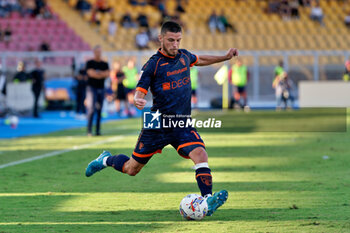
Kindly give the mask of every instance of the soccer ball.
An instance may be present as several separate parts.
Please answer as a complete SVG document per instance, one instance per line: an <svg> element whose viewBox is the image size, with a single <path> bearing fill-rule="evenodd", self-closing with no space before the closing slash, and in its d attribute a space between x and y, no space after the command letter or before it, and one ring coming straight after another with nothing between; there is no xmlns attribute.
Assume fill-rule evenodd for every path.
<svg viewBox="0 0 350 233"><path fill-rule="evenodd" d="M7 117L4 122L6 126L7 125L9 125L12 127L10 128L16 129L19 122L19 118L17 116L13 115L8 117Z"/></svg>
<svg viewBox="0 0 350 233"><path fill-rule="evenodd" d="M204 218L206 216L208 209L207 201L201 196L197 194L190 194L185 197L182 200L180 204L179 210L181 215L182 216L187 220L200 220Z"/></svg>

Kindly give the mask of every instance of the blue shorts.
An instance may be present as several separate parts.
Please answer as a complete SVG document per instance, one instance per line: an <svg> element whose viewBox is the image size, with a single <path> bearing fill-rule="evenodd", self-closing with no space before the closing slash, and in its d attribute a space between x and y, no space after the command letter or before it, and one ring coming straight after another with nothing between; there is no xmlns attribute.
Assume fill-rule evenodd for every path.
<svg viewBox="0 0 350 233"><path fill-rule="evenodd" d="M197 132L195 128L175 128L173 129L157 129L153 130L149 129L142 129L140 134L134 151L132 157L137 161L142 164L146 164L150 160L153 155L157 153L161 153L163 148L169 144L173 146L177 151L179 155L189 160L189 155L192 150L198 147L205 147L204 143L200 136Z"/></svg>

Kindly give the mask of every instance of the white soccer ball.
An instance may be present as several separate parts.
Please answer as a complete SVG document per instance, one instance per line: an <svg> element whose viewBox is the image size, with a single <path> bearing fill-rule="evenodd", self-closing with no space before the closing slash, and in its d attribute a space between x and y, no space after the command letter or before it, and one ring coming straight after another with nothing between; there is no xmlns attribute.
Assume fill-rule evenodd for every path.
<svg viewBox="0 0 350 233"><path fill-rule="evenodd" d="M181 215L187 220L200 220L204 218L206 216L208 209L207 201L201 196L197 194L190 194L185 197L182 200L180 204L179 210Z"/></svg>
<svg viewBox="0 0 350 233"><path fill-rule="evenodd" d="M11 126L11 128L17 128L17 126L19 122L19 118L16 116L14 115L9 117L9 121Z"/></svg>

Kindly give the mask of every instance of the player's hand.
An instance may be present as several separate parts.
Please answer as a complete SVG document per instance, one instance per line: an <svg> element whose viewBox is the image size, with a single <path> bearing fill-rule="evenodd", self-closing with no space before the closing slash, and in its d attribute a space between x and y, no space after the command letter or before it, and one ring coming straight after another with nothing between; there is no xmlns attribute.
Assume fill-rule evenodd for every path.
<svg viewBox="0 0 350 233"><path fill-rule="evenodd" d="M145 99L139 98L134 98L134 104L136 107L137 108L140 110L142 110L145 106L147 102Z"/></svg>
<svg viewBox="0 0 350 233"><path fill-rule="evenodd" d="M227 53L226 56L228 61L229 60L233 58L233 57L238 56L238 49L234 48L230 48Z"/></svg>

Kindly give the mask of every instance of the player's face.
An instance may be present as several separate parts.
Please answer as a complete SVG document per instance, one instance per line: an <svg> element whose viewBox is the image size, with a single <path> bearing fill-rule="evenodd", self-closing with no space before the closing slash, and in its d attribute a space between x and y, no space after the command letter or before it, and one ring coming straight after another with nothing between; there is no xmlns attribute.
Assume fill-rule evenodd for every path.
<svg viewBox="0 0 350 233"><path fill-rule="evenodd" d="M171 56L175 56L177 55L180 44L180 42L182 38L182 33L180 32L176 33L170 32L166 32L166 33L159 36L159 39L161 43L161 48L163 53L164 51L167 55Z"/></svg>

